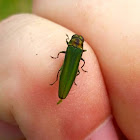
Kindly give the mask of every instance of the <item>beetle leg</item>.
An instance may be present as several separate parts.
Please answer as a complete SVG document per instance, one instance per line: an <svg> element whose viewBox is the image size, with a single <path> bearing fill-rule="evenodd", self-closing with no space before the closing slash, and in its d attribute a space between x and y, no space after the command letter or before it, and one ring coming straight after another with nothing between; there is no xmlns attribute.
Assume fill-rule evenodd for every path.
<svg viewBox="0 0 140 140"><path fill-rule="evenodd" d="M53 85L58 79L59 73L62 69L62 67L61 67L58 72L57 75L56 80L51 84L49 85Z"/></svg>
<svg viewBox="0 0 140 140"><path fill-rule="evenodd" d="M76 76L78 76L80 73L79 68Z"/></svg>
<svg viewBox="0 0 140 140"><path fill-rule="evenodd" d="M82 57L81 59L84 63L81 67L81 68L84 72L88 72L87 71L83 69L83 68L85 64L85 61Z"/></svg>
<svg viewBox="0 0 140 140"><path fill-rule="evenodd" d="M83 52L87 51L88 50L83 50Z"/></svg>
<svg viewBox="0 0 140 140"><path fill-rule="evenodd" d="M76 76L78 76L80 73L79 68ZM77 85L74 79L74 83L77 87Z"/></svg>
<svg viewBox="0 0 140 140"><path fill-rule="evenodd" d="M76 82L74 80L74 84L77 86Z"/></svg>
<svg viewBox="0 0 140 140"><path fill-rule="evenodd" d="M49 56L54 59L59 58L59 54L62 53L66 53L66 51L62 51L58 53L57 57L55 57Z"/></svg>
<svg viewBox="0 0 140 140"><path fill-rule="evenodd" d="M68 45L69 36L66 34L67 37L66 42Z"/></svg>

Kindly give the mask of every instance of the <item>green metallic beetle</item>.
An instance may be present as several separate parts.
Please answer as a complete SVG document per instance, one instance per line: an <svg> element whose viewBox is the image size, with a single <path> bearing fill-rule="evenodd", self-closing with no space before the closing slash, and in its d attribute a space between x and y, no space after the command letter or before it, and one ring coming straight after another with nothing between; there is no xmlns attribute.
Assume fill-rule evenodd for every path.
<svg viewBox="0 0 140 140"><path fill-rule="evenodd" d="M76 86L75 79L80 73L79 68L78 70L80 60L82 60L84 63L81 67L81 68L84 72L88 72L82 69L85 64L85 62L83 58L82 57L83 52L87 51L85 50L83 50L83 46L84 38L82 36L75 34L75 36L74 34L69 42L68 41L69 38L67 34L66 36L68 37L66 40L66 42L68 46L66 51L62 51L58 53L57 57L52 57L52 56L50 57L55 59L58 58L60 53L65 53L65 57L64 62L62 66L59 70L57 74L57 77L55 82L49 85L53 85L58 79L59 73L60 71L59 84L59 90L58 95L60 99L57 104L61 103L63 98L64 100L67 96L74 82Z"/></svg>

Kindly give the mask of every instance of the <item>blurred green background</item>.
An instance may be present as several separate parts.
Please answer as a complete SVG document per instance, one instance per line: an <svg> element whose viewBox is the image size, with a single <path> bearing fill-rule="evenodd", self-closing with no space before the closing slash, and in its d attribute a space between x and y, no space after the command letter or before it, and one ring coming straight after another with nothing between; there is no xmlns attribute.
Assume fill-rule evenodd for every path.
<svg viewBox="0 0 140 140"><path fill-rule="evenodd" d="M8 18L6 17L10 16L14 14L21 13L31 13L32 9L32 0L0 0L0 21L3 19Z"/></svg>

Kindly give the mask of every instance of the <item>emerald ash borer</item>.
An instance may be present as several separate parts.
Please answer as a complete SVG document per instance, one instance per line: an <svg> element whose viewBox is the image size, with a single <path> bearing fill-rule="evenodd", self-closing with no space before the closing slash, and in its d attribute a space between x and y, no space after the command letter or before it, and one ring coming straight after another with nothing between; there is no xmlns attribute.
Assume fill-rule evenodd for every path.
<svg viewBox="0 0 140 140"><path fill-rule="evenodd" d="M62 51L58 53L57 57L52 57L52 56L50 57L55 59L58 58L60 53L65 53L65 58L63 64L59 70L57 74L57 76L55 82L49 85L53 85L58 79L59 74L60 72L59 83L59 88L58 95L60 99L57 103L58 104L62 102L62 99L65 99L67 96L74 82L76 86L75 79L80 73L79 68L78 69L80 60L82 60L84 62L81 68L84 72L88 72L83 69L85 62L83 58L82 57L83 52L87 51L83 49L83 45L84 39L82 36L76 34L72 36L70 41L68 41L69 39L68 35L66 35L67 37L66 42L68 46L66 51Z"/></svg>

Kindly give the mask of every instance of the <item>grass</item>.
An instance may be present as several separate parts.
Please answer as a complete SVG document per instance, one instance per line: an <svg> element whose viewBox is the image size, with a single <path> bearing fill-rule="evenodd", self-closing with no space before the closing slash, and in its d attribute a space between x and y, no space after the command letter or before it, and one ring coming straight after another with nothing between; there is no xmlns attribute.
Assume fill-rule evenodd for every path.
<svg viewBox="0 0 140 140"><path fill-rule="evenodd" d="M0 21L12 15L19 13L31 13L32 9L32 0L0 0Z"/></svg>

